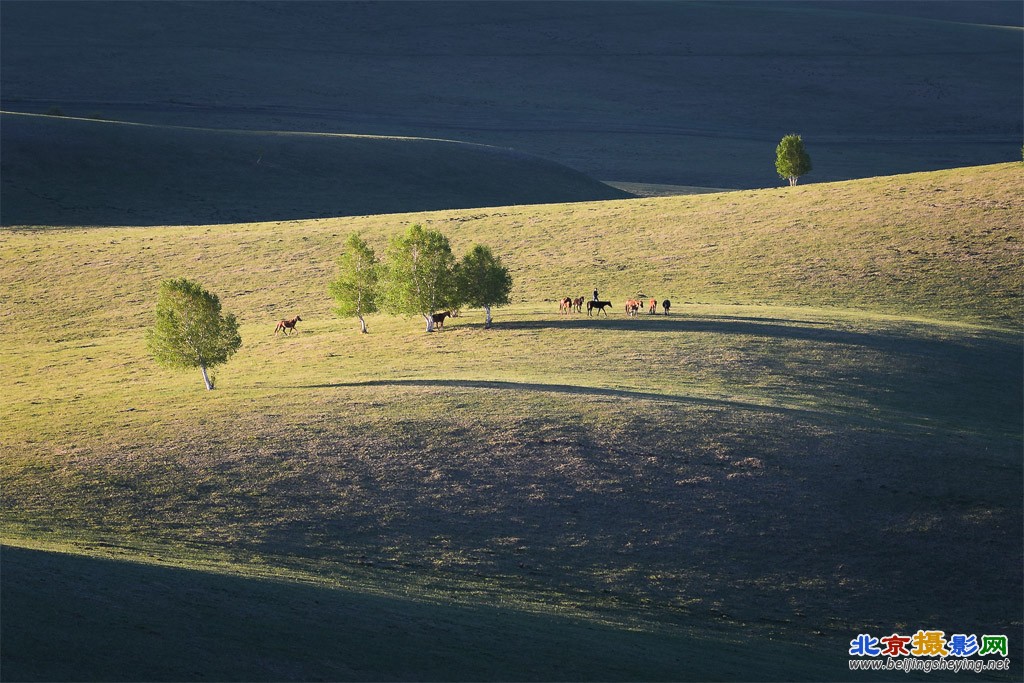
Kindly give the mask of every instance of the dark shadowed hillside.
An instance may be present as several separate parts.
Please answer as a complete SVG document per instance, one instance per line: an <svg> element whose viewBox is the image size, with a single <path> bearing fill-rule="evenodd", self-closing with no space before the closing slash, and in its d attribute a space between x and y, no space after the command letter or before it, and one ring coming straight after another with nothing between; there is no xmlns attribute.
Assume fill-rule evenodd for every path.
<svg viewBox="0 0 1024 683"><path fill-rule="evenodd" d="M381 3L115 2L4 2L0 21L0 95L7 110L44 112L54 105L78 117L97 113L120 120L207 127L440 137L514 148L568 165L601 180L722 187L762 187L780 184L773 167L774 148L783 134L798 132L806 139L816 167L806 183L1019 160L1022 106L1022 8L1020 2L681 2Z"/></svg>
<svg viewBox="0 0 1024 683"><path fill-rule="evenodd" d="M3 155L0 161L3 200L0 215L2 225L147 225L221 223L387 213L418 210L619 198L629 195L558 164L503 149L441 140L174 128L54 117L7 114L2 116Z"/></svg>

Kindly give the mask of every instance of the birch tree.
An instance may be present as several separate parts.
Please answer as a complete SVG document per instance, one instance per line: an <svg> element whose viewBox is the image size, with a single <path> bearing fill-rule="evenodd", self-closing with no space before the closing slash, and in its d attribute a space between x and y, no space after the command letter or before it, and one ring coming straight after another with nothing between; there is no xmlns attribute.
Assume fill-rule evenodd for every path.
<svg viewBox="0 0 1024 683"><path fill-rule="evenodd" d="M336 302L335 313L342 317L356 316L359 320L362 334L369 333L363 315L378 311L376 300L379 271L379 264L374 251L357 233L351 233L346 242L345 249L338 262L339 268L338 278L329 284L329 292Z"/></svg>
<svg viewBox="0 0 1024 683"><path fill-rule="evenodd" d="M156 325L147 333L147 345L156 362L166 367L182 369L200 368L207 391L215 387L208 370L227 361L241 346L237 320L233 314L222 315L219 298L206 290L199 284L184 278L165 280L161 283L156 310Z"/></svg>
<svg viewBox="0 0 1024 683"><path fill-rule="evenodd" d="M455 261L448 239L439 232L423 228L421 224L413 224L405 234L392 238L387 251L387 258L381 274L380 303L383 310L402 315L420 315L425 319L427 333L434 330L433 313L457 307L458 299L455 278Z"/></svg>
<svg viewBox="0 0 1024 683"><path fill-rule="evenodd" d="M776 150L776 169L780 177L788 180L791 186L796 185L799 177L811 171L812 167L811 161L800 135L792 134L783 137Z"/></svg>
<svg viewBox="0 0 1024 683"><path fill-rule="evenodd" d="M512 283L511 276L498 257L494 256L490 248L482 245L474 245L470 252L465 255L459 264L457 272L457 282L460 300L470 306L483 308L485 312L485 328L490 328L492 323L491 306L508 305Z"/></svg>

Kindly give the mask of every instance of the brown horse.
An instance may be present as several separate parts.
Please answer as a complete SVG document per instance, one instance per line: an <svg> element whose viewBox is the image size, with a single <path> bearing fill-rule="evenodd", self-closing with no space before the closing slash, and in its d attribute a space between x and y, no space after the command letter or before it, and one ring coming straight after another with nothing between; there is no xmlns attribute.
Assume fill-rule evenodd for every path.
<svg viewBox="0 0 1024 683"><path fill-rule="evenodd" d="M639 310L642 305L641 301L633 299L628 299L625 305L625 311L627 316L634 317L636 316Z"/></svg>
<svg viewBox="0 0 1024 683"><path fill-rule="evenodd" d="M657 306L657 302L655 298L651 298L649 302L649 306L648 313L651 314L656 314Z"/></svg>
<svg viewBox="0 0 1024 683"><path fill-rule="evenodd" d="M437 325L439 329L443 329L445 319L450 317L454 317L451 310L432 314L432 318L433 322Z"/></svg>
<svg viewBox="0 0 1024 683"><path fill-rule="evenodd" d="M560 300L559 305L559 313L569 313L571 309L572 305L572 299L568 297L565 297Z"/></svg>
<svg viewBox="0 0 1024 683"><path fill-rule="evenodd" d="M280 320L275 329L275 335L279 332L283 331L286 336L292 331L296 331L296 323L302 320L300 316L297 315L293 318L285 320Z"/></svg>
<svg viewBox="0 0 1024 683"><path fill-rule="evenodd" d="M585 300L583 296L573 299L572 304L573 308L576 313L581 313L583 304Z"/></svg>

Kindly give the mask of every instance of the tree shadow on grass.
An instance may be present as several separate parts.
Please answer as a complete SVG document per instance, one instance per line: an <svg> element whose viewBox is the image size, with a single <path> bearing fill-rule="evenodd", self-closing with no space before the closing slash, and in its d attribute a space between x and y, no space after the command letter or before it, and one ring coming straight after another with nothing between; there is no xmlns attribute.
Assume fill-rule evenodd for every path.
<svg viewBox="0 0 1024 683"><path fill-rule="evenodd" d="M310 384L301 388L360 386L454 387L555 393L666 402L819 417L832 416L859 423L942 424L971 431L1019 432L1019 416L1024 407L1020 388L1024 367L1016 334L992 330L970 331L957 335L955 331L911 322L895 322L888 328L865 331L833 328L768 318L688 317L651 316L636 318L528 320L502 321L499 330L560 330L636 332L639 344L645 332L675 334L682 340L693 333L722 336L710 346L737 347L748 357L748 365L735 365L723 359L710 372L736 388L724 397L693 395L688 388L679 393L553 383L432 378L370 380L364 382ZM778 378L799 395L815 397L813 406L786 398L786 394L757 388L757 373ZM734 397L745 392L748 385L762 398ZM482 327L470 324L453 328L450 333ZM620 336L629 345L630 333Z"/></svg>
<svg viewBox="0 0 1024 683"><path fill-rule="evenodd" d="M517 330L592 330L596 329L635 332L702 333L749 336L857 346L884 351L912 351L932 348L949 353L956 353L960 350L975 352L997 351L1016 355L1019 338L1011 333L992 332L985 337L955 340L923 338L915 325L908 323L902 329L865 332L827 327L828 323L769 318L714 316L681 316L639 316L635 318L591 317L580 317L551 320L502 321L493 325L496 329ZM483 328L482 324L471 324L466 326Z"/></svg>
<svg viewBox="0 0 1024 683"><path fill-rule="evenodd" d="M310 389L369 387L414 387L430 388L447 387L555 393L632 400L658 401L747 410L766 411L805 416L822 415L826 413L808 409L715 398L576 385L492 380L436 379L388 379L301 385L295 388Z"/></svg>

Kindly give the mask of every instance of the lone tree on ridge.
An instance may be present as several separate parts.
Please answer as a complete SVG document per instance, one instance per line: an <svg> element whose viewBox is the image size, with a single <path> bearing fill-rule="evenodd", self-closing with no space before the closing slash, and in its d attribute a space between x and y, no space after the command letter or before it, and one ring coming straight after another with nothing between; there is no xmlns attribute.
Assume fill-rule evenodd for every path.
<svg viewBox="0 0 1024 683"><path fill-rule="evenodd" d="M222 315L219 298L206 290L199 284L184 278L166 280L161 283L156 310L156 325L147 333L147 346L157 363L170 368L200 368L207 391L215 388L207 369L226 362L243 344L238 331L238 322L233 314Z"/></svg>
<svg viewBox="0 0 1024 683"><path fill-rule="evenodd" d="M485 328L491 328L491 307L509 304L509 295L512 284L511 276L498 257L494 256L490 248L477 244L463 258L457 267L457 286L460 300L470 306L483 308L485 312Z"/></svg>
<svg viewBox="0 0 1024 683"><path fill-rule="evenodd" d="M799 177L806 174L812 170L811 160L804 146L801 136L796 134L791 134L783 137L776 150L776 168L780 177L788 179L790 186L796 185Z"/></svg>
<svg viewBox="0 0 1024 683"><path fill-rule="evenodd" d="M393 237L387 250L387 259L381 277L381 286L379 291L381 307L386 311L402 315L420 315L425 319L427 333L434 330L433 313L457 307L459 300L455 277L455 260L448 239L439 232L423 228L421 224L413 224L404 235Z"/></svg>
<svg viewBox="0 0 1024 683"><path fill-rule="evenodd" d="M357 316L359 320L362 334L369 333L363 316L377 311L376 295L380 269L374 250L356 233L351 233L346 241L345 250L339 259L339 276L329 284L329 292L337 304L335 311L341 317Z"/></svg>

